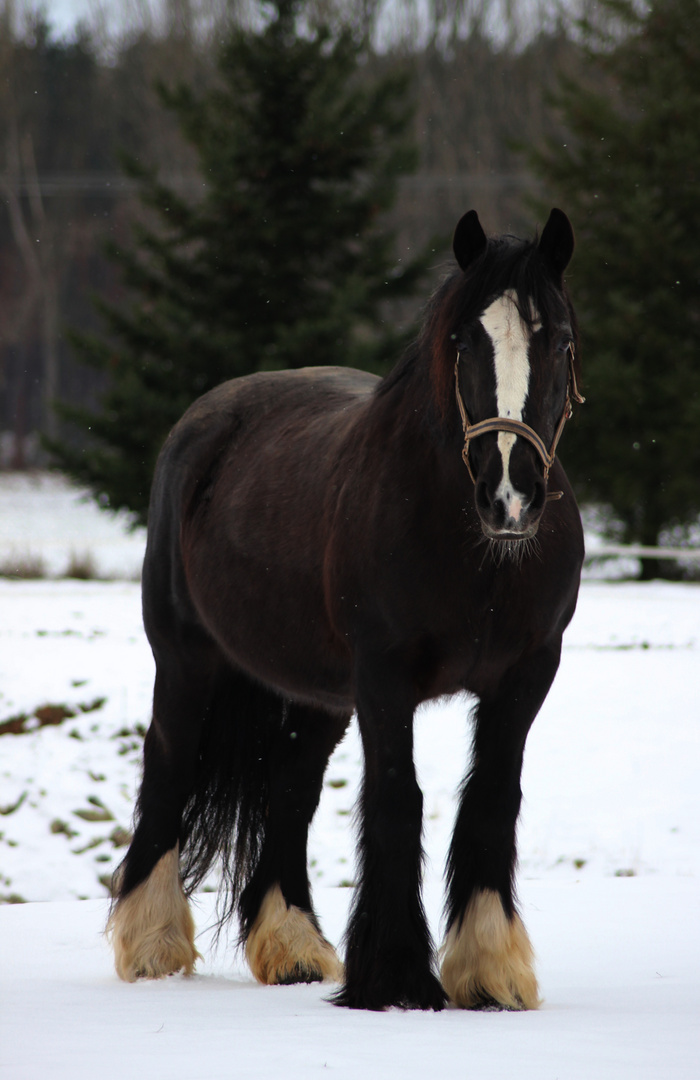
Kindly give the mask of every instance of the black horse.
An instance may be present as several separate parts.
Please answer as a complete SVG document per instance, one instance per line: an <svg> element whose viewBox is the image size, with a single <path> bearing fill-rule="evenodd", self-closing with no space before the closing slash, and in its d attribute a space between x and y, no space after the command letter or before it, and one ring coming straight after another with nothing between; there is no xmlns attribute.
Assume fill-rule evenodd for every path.
<svg viewBox="0 0 700 1080"><path fill-rule="evenodd" d="M576 391L576 322L561 276L573 252L573 234L566 215L554 209L538 242L486 237L473 210L459 221L453 242L458 267L430 299L420 337L386 378L333 367L253 375L223 384L196 401L168 437L157 465L150 506L143 584L144 621L156 664L153 717L146 739L134 838L121 869L110 923L119 975L128 980L192 970L197 957L187 897L219 857L251 969L264 984L332 979L342 983L333 1000L351 1008L441 1008L448 998L461 1007L533 1008L539 1000L529 940L514 903L515 829L521 799L520 776L526 736L557 672L563 632L575 610L583 553L582 529L575 499L554 451ZM439 971L421 900L421 795L413 765L413 714L420 702L463 691L475 694L473 761L464 785L448 862L447 930ZM358 878L342 966L313 913L307 870L307 831L319 800L324 769L356 709L366 767L360 805Z"/></svg>

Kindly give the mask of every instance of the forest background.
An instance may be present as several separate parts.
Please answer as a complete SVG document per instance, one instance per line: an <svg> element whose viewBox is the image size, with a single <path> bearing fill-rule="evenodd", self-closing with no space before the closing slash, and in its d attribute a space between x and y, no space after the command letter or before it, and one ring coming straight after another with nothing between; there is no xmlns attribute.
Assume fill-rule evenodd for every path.
<svg viewBox="0 0 700 1080"><path fill-rule="evenodd" d="M434 242L434 259L421 292L391 309L400 330L409 331L422 301L445 271L454 225L465 209L476 208L487 231L530 235L552 204L561 205L573 219L580 248L568 279L581 315L589 410L568 429L564 458L581 495L601 507L607 532L622 539L679 544L695 543L700 505L700 372L695 347L700 330L696 220L700 139L694 119L700 86L700 7L697 0L663 0L644 7L620 0L561 5L547 0L391 0L316 0L306 6L329 24L350 25L365 44L363 62L368 82L398 68L408 70L418 168L400 178L398 197L384 217L395 236L397 264ZM247 0L124 0L99 7L67 37L54 32L49 11L0 0L0 467L20 468L42 463L41 438L63 435L55 400L98 409L107 376L80 363L68 332L99 330L95 295L117 307L128 300L117 266L104 250L130 244L133 224L145 215L137 181L122 169L122 154L157 169L161 179L185 199L196 199L199 179L193 150L154 89L159 81L205 91L216 79L216 48L231 21L256 29L266 6ZM647 358L633 345L648 341ZM644 576L661 569L655 559ZM650 59L650 40L661 59Z"/></svg>

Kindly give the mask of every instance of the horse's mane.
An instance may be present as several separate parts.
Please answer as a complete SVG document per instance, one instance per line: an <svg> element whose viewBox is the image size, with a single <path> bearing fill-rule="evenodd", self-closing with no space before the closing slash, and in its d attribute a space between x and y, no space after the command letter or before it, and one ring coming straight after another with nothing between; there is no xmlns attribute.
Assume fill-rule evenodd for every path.
<svg viewBox="0 0 700 1080"><path fill-rule="evenodd" d="M432 382L433 396L440 412L444 417L452 393L458 329L480 316L491 302L507 289L513 290L520 315L531 326L536 313L546 320L549 313L559 308L563 297L568 308L573 330L576 336L575 317L565 288L559 284L538 249L538 236L529 242L507 235L489 239L486 248L465 270L450 271L433 293L425 306L421 330L402 358L377 387L377 395L385 394L421 366Z"/></svg>

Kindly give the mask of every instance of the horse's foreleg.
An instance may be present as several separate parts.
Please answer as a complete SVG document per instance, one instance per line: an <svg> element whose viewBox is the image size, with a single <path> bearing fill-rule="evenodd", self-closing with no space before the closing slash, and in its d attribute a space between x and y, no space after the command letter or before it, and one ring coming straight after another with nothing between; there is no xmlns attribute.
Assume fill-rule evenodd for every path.
<svg viewBox="0 0 700 1080"><path fill-rule="evenodd" d="M107 926L114 950L116 971L123 980L133 981L140 977L157 978L181 970L190 975L198 955L194 943L194 923L182 886L179 870L179 840L182 812L193 782L206 697L196 693L177 675L166 678L161 669L156 676L153 719L144 743L144 770L137 810L137 824L131 845L116 877L116 898Z"/></svg>
<svg viewBox="0 0 700 1080"><path fill-rule="evenodd" d="M416 780L413 759L413 706L406 682L392 682L391 674L384 667L373 680L365 671L358 680L357 705L365 759L365 773L361 801L359 881L346 938L346 982L334 1000L338 1004L354 1008L381 1009L394 1006L405 1008L442 1009L446 997L432 969L434 952L420 896L422 869L421 829L422 819L422 794Z"/></svg>
<svg viewBox="0 0 700 1080"><path fill-rule="evenodd" d="M307 866L308 829L319 802L324 772L331 753L346 730L350 716L339 716L291 703L286 709L283 724L272 749L269 777L269 802L263 848L256 868L240 899L242 930L246 943L246 956L256 979L265 984L342 980L343 968L334 949L322 934L312 906Z"/></svg>
<svg viewBox="0 0 700 1080"><path fill-rule="evenodd" d="M447 935L441 951L441 975L444 988L456 1004L469 1009L495 1005L512 1009L536 1009L540 1002L529 937L515 907L513 880L516 860L515 828L521 801L520 778L525 741L532 722L546 696L559 664L559 648L540 651L506 673L494 694L483 694L477 707L472 768L463 791L448 861Z"/></svg>

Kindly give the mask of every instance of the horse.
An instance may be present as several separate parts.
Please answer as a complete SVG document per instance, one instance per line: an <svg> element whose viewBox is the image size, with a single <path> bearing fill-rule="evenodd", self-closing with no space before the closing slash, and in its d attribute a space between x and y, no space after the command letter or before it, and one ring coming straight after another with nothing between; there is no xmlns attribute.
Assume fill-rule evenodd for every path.
<svg viewBox="0 0 700 1080"><path fill-rule="evenodd" d="M198 956L189 898L214 864L220 865L226 900L221 920L238 915L241 945L254 976L263 984L337 981L334 1004L363 1009L536 1008L540 1000L531 944L518 909L514 886L521 769L526 738L559 666L562 635L575 610L584 548L576 500L555 450L579 391L578 330L563 275L575 247L572 226L563 211L553 208L539 238L488 237L472 209L457 224L453 246L457 264L428 300L417 338L385 378L339 366L256 373L226 382L200 397L173 428L160 454L153 480L142 582L144 624L156 664L152 719L147 732L133 838L117 876L109 925L117 972L125 980L192 972ZM473 697L473 752L460 798L446 869L445 938L438 955L422 907L422 798L413 761L413 712L424 702L466 692ZM323 933L313 906L307 866L307 832L319 802L326 765L356 712L365 765L358 809L358 874L346 935L344 965Z"/></svg>

